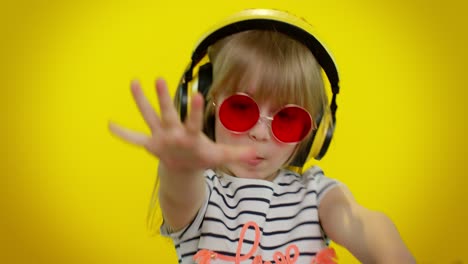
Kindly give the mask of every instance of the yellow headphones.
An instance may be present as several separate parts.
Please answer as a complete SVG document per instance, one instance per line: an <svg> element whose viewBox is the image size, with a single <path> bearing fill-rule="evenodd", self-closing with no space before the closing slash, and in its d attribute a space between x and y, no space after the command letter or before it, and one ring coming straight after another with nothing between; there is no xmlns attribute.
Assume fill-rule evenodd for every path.
<svg viewBox="0 0 468 264"><path fill-rule="evenodd" d="M204 36L200 40L195 47L190 61L182 77L175 96L176 106L183 121L186 117L189 107L190 95L198 91L206 98L212 82L212 66L206 57L208 47L224 37L247 30L272 30L280 32L302 43L310 50L325 73L330 85L332 92L332 97L329 111L325 108L322 114L317 120L318 127L307 144L306 148L298 153L290 165L296 167L301 167L311 158L318 160L324 156L331 142L335 126L337 105L336 98L339 91L339 76L333 59L326 49L317 39L312 33L313 27L304 20L289 13L277 10L267 9L248 9L235 14L218 24Z"/></svg>

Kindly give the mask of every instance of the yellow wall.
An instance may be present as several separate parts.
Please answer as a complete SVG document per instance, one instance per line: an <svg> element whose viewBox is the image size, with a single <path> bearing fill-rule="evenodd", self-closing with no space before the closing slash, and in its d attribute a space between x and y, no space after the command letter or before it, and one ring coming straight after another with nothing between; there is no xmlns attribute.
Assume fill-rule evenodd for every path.
<svg viewBox="0 0 468 264"><path fill-rule="evenodd" d="M106 127L109 118L133 128L148 131L131 99L129 85L131 79L140 78L146 92L155 104L153 81L158 76L165 76L173 90L195 44L205 30L225 16L245 8L256 7L271 7L288 10L304 17L315 26L338 62L342 80L342 92L339 98L338 126L332 149L320 164L329 175L346 183L363 205L386 212L395 222L406 242L420 263L468 263L467 198L467 183L466 96L467 24L467 8L463 1L402 1L341 0L323 1L255 1L251 0L225 1L102 1L37 1L0 2L1 121L0 244L0 263L174 263L175 254L169 240L148 236L145 225L146 213L155 178L156 160L144 151L123 143L110 135ZM358 263L345 249L337 248L342 263Z"/></svg>

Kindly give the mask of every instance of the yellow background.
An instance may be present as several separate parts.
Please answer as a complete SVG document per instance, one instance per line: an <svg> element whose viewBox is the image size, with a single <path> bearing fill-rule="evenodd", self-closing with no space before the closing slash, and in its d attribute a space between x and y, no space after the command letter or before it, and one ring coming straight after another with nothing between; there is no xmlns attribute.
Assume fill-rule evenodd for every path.
<svg viewBox="0 0 468 264"><path fill-rule="evenodd" d="M321 38L333 53L340 70L342 92L339 97L338 125L332 148L320 164L329 175L347 184L362 205L387 213L394 221L419 263L468 263L467 198L467 169L466 111L467 11L466 1L394 1L348 0L312 1L157 1L25 1L0 2L1 114L0 263L176 263L174 250L169 240L148 236L145 224L146 214L155 178L157 160L144 151L117 140L106 130L109 118L134 129L148 131L131 98L129 84L132 78L139 78L152 102L156 102L153 84L156 76L164 76L173 90L196 42L209 27L224 17L242 9L254 7L269 7L283 9L302 16L315 26ZM338 247L338 253L342 263L358 263L347 251Z"/></svg>

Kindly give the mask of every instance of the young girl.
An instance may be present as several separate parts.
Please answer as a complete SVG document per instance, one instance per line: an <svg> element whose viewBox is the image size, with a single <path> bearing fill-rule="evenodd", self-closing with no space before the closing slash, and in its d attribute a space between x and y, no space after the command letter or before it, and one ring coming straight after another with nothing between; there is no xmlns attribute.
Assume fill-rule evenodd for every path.
<svg viewBox="0 0 468 264"><path fill-rule="evenodd" d="M317 165L300 174L287 168L294 163L304 164L304 153L309 153L312 142L327 113L334 110L329 108L321 73L321 56L313 53L309 42L290 36L290 28L283 28L274 17L288 17L292 15L273 10L254 10L239 14L236 23L248 20L255 14L255 25L236 24L234 32L228 30L206 48L210 62L208 88L194 87L203 85L200 75L197 84L187 85L195 71L193 64L185 74L176 99L179 110L173 104L164 81L158 78L156 86L161 115L156 114L143 94L138 82L134 81L131 86L134 99L152 132L150 137L110 123L111 132L129 142L144 147L159 159L159 201L164 221L160 231L173 239L180 263L335 263L336 257L333 250L327 247L328 238L345 247L363 263L415 263L413 258L404 244L392 222L382 213L371 211L357 204L345 185L327 177ZM179 95L182 89L202 91L186 98ZM198 68L198 76L207 69ZM273 30L267 26L271 23L275 24ZM192 58L199 56L197 48ZM294 22L298 18L287 18Z"/></svg>

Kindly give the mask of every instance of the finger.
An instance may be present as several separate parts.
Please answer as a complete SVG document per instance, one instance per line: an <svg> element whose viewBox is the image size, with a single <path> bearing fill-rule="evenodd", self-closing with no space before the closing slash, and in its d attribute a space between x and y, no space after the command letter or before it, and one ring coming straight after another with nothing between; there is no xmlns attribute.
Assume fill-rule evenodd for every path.
<svg viewBox="0 0 468 264"><path fill-rule="evenodd" d="M161 121L162 125L169 125L167 126L175 125L180 123L178 114L173 103L168 90L166 82L161 78L156 79L156 87L158 98L161 114Z"/></svg>
<svg viewBox="0 0 468 264"><path fill-rule="evenodd" d="M141 87L138 81L134 80L131 84L131 89L133 97L147 125L148 125L152 132L156 131L160 126L160 122L159 118L155 112L154 109L149 102L142 91Z"/></svg>
<svg viewBox="0 0 468 264"><path fill-rule="evenodd" d="M256 151L253 147L247 146L236 146L220 144L215 144L215 149L211 153L212 157L211 158L215 166L222 165L226 163L235 162L246 162L252 159L256 158Z"/></svg>
<svg viewBox="0 0 468 264"><path fill-rule="evenodd" d="M141 146L145 146L149 139L147 135L137 132L131 130L123 127L112 122L109 122L108 128L112 133L125 141L126 141L135 145Z"/></svg>
<svg viewBox="0 0 468 264"><path fill-rule="evenodd" d="M192 98L190 114L187 119L186 122L186 127L189 133L193 133L194 134L198 133L202 130L203 124L203 108L204 108L202 95L200 93L196 93Z"/></svg>

